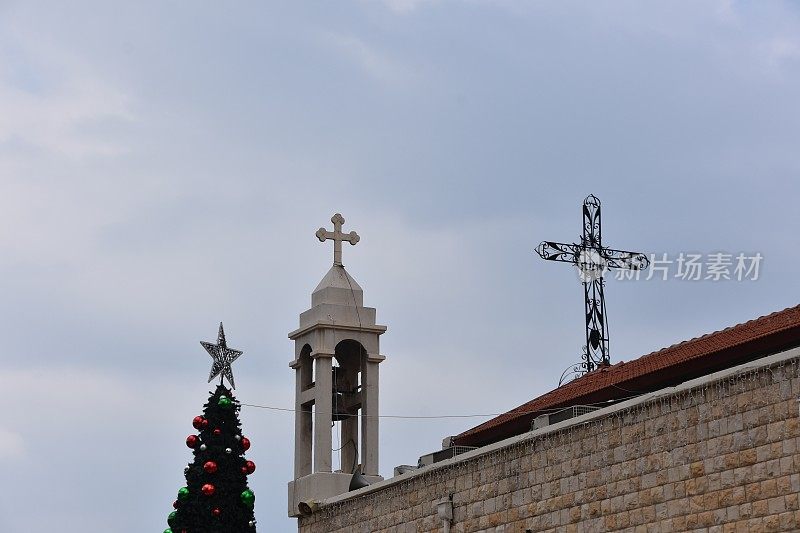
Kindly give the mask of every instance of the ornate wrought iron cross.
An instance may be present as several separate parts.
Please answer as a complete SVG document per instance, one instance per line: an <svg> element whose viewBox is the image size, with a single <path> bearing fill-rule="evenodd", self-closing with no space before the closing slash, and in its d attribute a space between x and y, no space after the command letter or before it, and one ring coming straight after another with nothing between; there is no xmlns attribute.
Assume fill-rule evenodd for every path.
<svg viewBox="0 0 800 533"><path fill-rule="evenodd" d="M603 273L610 268L619 269L641 270L649 267L649 260L644 254L607 248L602 246L601 237L601 215L599 199L593 195L589 195L583 202L583 231L579 244L569 244L547 241L541 242L535 251L544 259L572 263L577 269L584 287L585 301L586 345L583 352L583 362L575 371L589 372L600 366L610 365L608 329L603 289L604 285Z"/></svg>
<svg viewBox="0 0 800 533"><path fill-rule="evenodd" d="M341 231L342 226L345 221L341 214L337 213L330 219L334 226L334 232L328 231L322 227L318 229L315 235L323 243L327 240L334 240L334 265L342 266L342 242L347 241L354 245L359 242L360 238L356 232L352 230L349 234L345 234Z"/></svg>

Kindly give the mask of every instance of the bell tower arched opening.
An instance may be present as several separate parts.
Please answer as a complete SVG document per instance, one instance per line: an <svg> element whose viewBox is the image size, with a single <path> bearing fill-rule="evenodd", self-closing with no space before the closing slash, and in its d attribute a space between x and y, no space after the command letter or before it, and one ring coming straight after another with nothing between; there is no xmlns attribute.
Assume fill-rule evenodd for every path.
<svg viewBox="0 0 800 533"><path fill-rule="evenodd" d="M332 398L333 408L333 421L340 424L338 444L340 473L354 473L359 463L361 436L359 424L362 405L361 400L361 377L366 356L366 350L358 341L347 339L338 343L335 348L335 362L333 379L334 393Z"/></svg>

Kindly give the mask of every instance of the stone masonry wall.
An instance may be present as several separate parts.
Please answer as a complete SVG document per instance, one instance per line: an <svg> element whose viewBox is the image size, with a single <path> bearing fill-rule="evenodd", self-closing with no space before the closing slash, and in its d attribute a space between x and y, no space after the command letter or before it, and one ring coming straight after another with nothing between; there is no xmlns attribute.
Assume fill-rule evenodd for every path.
<svg viewBox="0 0 800 533"><path fill-rule="evenodd" d="M798 413L800 390L800 363L797 348L781 360L776 355L762 361L770 366L740 368L661 393L653 394L510 440L508 444L490 451L482 450L388 481L347 498L332 499L311 516L299 519L299 531L306 533L401 533L442 531L442 521L437 517L435 502L452 494L454 516L452 533L550 531L579 532L621 531L646 532L696 531L713 532L800 531L800 431Z"/></svg>

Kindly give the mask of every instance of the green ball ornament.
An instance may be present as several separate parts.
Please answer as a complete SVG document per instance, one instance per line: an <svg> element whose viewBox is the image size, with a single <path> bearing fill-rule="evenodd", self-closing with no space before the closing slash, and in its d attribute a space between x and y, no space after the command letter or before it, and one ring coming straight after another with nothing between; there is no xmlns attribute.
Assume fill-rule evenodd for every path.
<svg viewBox="0 0 800 533"><path fill-rule="evenodd" d="M232 406L232 402L229 398L225 396L221 396L218 401L218 406L225 409L229 408Z"/></svg>
<svg viewBox="0 0 800 533"><path fill-rule="evenodd" d="M173 533L172 529L170 528L169 528L165 530L164 533Z"/></svg>
<svg viewBox="0 0 800 533"><path fill-rule="evenodd" d="M187 487L181 487L178 491L177 498L179 501L184 502L188 500L190 495L189 490Z"/></svg>
<svg viewBox="0 0 800 533"><path fill-rule="evenodd" d="M248 507L253 507L255 500L255 494L251 490L247 489L247 490L243 491L240 496L243 504Z"/></svg>
<svg viewBox="0 0 800 533"><path fill-rule="evenodd" d="M167 519L168 525L172 526L177 516L177 512L175 511L174 511L169 514Z"/></svg>

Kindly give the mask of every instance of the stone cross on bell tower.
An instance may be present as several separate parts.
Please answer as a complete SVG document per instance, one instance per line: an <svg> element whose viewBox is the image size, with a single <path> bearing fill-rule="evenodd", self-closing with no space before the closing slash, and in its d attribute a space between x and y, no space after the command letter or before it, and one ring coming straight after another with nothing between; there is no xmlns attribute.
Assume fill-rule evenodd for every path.
<svg viewBox="0 0 800 533"><path fill-rule="evenodd" d="M315 234L321 242L334 240L334 263L312 294L311 308L300 314L299 328L288 334L295 344L295 357L289 366L295 370L296 383L295 400L295 439L294 480L289 483L288 515L299 516L302 502L307 510L309 502L317 502L349 491L352 474L359 469L370 483L382 479L378 473L379 385L378 365L386 358L379 351L379 338L386 330L386 326L376 324L376 309L363 306L363 290L342 265L342 241L348 241L354 246L360 239L356 232L342 233L344 218L338 213L331 218L335 228L332 232L321 228ZM340 441L334 446L331 426L340 422ZM340 469L333 472L333 448L340 450Z"/></svg>
<svg viewBox="0 0 800 533"><path fill-rule="evenodd" d="M341 228L345 221L341 214L337 213L330 219L334 226L334 232L327 231L324 227L319 228L316 233L317 238L323 243L327 240L334 240L334 265L343 266L342 259L342 241L348 241L352 245L358 244L360 238L356 232L352 231L348 234L342 233Z"/></svg>

